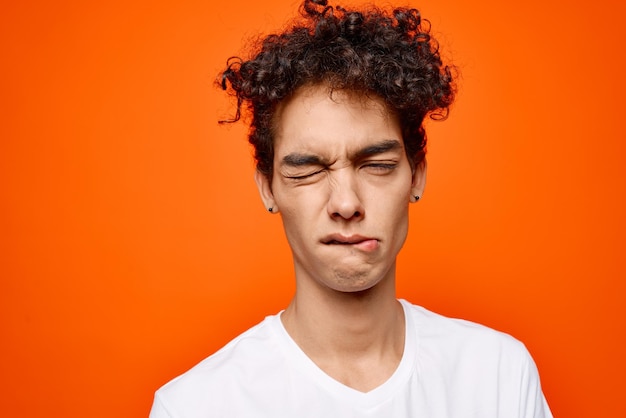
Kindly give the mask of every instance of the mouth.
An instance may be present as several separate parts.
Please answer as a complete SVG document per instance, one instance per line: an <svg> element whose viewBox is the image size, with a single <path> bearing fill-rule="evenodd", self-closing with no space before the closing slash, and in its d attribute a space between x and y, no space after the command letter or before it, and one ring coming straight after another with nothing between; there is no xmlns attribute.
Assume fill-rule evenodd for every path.
<svg viewBox="0 0 626 418"><path fill-rule="evenodd" d="M374 238L357 235L346 236L339 234L333 234L326 237L321 242L326 245L352 246L366 251L371 251L379 247L379 241Z"/></svg>

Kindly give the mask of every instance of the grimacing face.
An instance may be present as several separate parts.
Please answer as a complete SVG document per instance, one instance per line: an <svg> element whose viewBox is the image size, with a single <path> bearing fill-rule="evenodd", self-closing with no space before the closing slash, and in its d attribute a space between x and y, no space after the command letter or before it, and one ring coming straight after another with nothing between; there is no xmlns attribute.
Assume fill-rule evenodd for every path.
<svg viewBox="0 0 626 418"><path fill-rule="evenodd" d="M408 229L408 207L411 195L422 195L425 179L425 162L412 170L406 155L398 121L387 109L382 99L343 91L334 91L331 96L327 87L322 85L301 88L277 111L274 163L274 174L272 180L257 172L255 178L266 207L281 213L284 229L293 254L296 279L323 288L341 292L355 292L369 289L383 280L393 280L397 255L405 241Z"/></svg>

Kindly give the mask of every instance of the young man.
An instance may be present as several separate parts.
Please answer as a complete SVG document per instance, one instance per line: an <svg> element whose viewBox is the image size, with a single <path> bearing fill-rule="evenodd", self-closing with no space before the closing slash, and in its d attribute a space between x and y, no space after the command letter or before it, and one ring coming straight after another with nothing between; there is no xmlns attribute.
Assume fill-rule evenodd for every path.
<svg viewBox="0 0 626 418"><path fill-rule="evenodd" d="M450 70L442 64L436 46L413 9L353 11L327 6L326 0L308 1L303 2L303 20L282 34L268 37L251 60L231 62L223 75L223 87L236 94L239 109L245 102L252 114L250 141L254 146L257 164L256 181L264 204L272 214L280 213L293 255L297 291L289 306L277 315L269 317L178 378L165 385L156 394L151 417L481 417L551 417L533 361L522 344L508 335L465 321L445 318L395 297L396 259L408 232L408 205L418 201L424 189L426 172L424 118L429 115L444 116L455 95Z"/></svg>

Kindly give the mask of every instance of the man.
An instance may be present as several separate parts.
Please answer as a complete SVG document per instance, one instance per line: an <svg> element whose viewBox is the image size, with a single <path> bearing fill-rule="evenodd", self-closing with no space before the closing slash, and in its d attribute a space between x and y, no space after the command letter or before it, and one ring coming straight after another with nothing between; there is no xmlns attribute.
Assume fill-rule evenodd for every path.
<svg viewBox="0 0 626 418"><path fill-rule="evenodd" d="M238 100L238 111L244 103L252 113L250 140L255 149L257 168L255 178L262 199L270 214L280 214L293 256L297 291L289 306L279 314L269 317L184 374L162 387L156 394L151 417L533 417L552 417L543 395L535 365L523 345L509 336L467 321L448 319L395 297L396 259L408 232L408 205L419 201L425 187L425 133L421 124L426 116L444 117L455 93L450 69L442 64L434 41L423 27L417 9L353 11L328 6L326 0L306 0L302 9L305 19L284 33L267 37L251 60L232 60L223 75L222 88L231 90Z"/></svg>

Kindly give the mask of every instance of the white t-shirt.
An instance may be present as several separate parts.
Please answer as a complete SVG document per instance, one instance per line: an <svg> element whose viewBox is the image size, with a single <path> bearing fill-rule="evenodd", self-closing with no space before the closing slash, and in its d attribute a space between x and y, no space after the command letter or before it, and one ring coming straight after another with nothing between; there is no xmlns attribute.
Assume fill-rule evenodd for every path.
<svg viewBox="0 0 626 418"><path fill-rule="evenodd" d="M397 369L385 383L366 394L348 387L328 376L310 360L290 337L282 325L280 314L269 317L233 340L217 352L157 390L150 418L265 417L305 418L310 417L363 417L492 418L548 418L552 416L542 393L536 366L522 343L508 335L468 321L447 318L401 300L406 319L406 335L403 356Z"/></svg>

